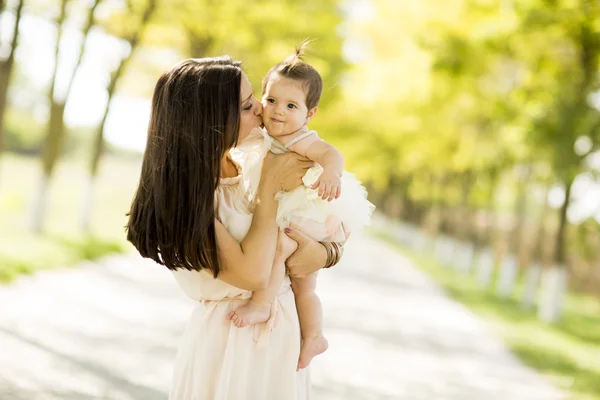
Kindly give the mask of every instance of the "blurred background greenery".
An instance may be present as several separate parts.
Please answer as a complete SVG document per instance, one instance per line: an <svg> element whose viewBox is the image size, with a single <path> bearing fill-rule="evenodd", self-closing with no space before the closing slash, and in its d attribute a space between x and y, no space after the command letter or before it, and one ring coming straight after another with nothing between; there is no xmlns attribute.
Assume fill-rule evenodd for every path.
<svg viewBox="0 0 600 400"><path fill-rule="evenodd" d="M576 318L587 333L563 333L584 347L559 346L571 377L585 372L584 384L576 385L577 378L561 384L590 399L600 390L600 307L598 301L600 278L600 2L591 0L273 0L2 0L0 4L0 281L43 268L72 265L113 252L132 250L124 239L125 216L137 182L154 84L161 73L182 58L229 54L242 61L258 95L261 78L268 68L285 57L305 38L315 39L305 60L320 70L326 86L313 128L344 152L348 168L367 184L371 199L390 222L394 220L423 240L418 249L443 249L450 237L460 259L468 258L466 271L481 270L485 256L489 266L477 275L486 283L473 304L496 306L510 328L516 326L514 311L520 302L526 315L534 316L539 292L549 305L533 319L541 330L549 323L569 320L568 309L583 312ZM523 356L543 371L556 360ZM465 277L454 290L459 294L473 292ZM498 279L502 295L490 297L488 288ZM587 352L598 357L577 359Z"/></svg>

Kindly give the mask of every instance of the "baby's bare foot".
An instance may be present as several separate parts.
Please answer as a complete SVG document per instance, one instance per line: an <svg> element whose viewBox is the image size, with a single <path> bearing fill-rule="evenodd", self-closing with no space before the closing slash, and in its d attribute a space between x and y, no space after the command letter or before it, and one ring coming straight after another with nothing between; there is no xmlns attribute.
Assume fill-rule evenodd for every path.
<svg viewBox="0 0 600 400"><path fill-rule="evenodd" d="M306 368L311 362L312 358L326 351L328 347L328 342L326 338L320 333L310 338L303 339L302 348L301 346L300 355L297 367L297 371L301 369Z"/></svg>
<svg viewBox="0 0 600 400"><path fill-rule="evenodd" d="M249 301L248 303L227 314L226 319L232 321L235 326L241 328L250 325L266 322L270 316L271 305L267 303L256 303Z"/></svg>

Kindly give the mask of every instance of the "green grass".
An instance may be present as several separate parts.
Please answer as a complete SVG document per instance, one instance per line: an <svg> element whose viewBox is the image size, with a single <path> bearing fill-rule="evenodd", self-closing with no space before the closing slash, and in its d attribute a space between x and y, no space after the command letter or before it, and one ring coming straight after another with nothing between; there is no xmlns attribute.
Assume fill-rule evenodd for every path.
<svg viewBox="0 0 600 400"><path fill-rule="evenodd" d="M140 161L109 156L104 161L96 184L91 229L90 233L83 233L79 227L84 193L87 183L86 165L84 161L71 159L62 162L58 165L49 190L48 211L43 233L37 236L30 229L33 198L36 194L41 168L39 158L3 154L0 160L0 282L8 282L20 275L32 273L41 269L77 265L80 261L88 259L93 260L110 253L127 251L132 249L125 239L123 226L126 222L126 214L137 183Z"/></svg>
<svg viewBox="0 0 600 400"><path fill-rule="evenodd" d="M526 310L521 307L518 297L520 290L516 290L514 295L505 299L499 298L492 289L485 290L479 287L473 277L440 265L432 256L415 252L397 243L383 232L372 232L377 236L392 244L395 248L411 258L420 268L441 284L450 296L467 306L489 323L496 332L522 361L540 372L553 384L571 395L569 399L584 400L600 399L600 299L594 297L568 294L560 322L550 325L540 322L536 317L535 310Z"/></svg>

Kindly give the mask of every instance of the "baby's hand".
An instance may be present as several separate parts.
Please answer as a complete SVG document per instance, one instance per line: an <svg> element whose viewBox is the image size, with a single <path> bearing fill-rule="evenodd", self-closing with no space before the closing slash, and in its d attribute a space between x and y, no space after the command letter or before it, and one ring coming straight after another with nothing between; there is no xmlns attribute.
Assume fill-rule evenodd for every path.
<svg viewBox="0 0 600 400"><path fill-rule="evenodd" d="M317 181L312 187L312 189L318 189L318 195L324 200L331 201L340 197L341 193L341 175L337 173L332 171L324 170Z"/></svg>

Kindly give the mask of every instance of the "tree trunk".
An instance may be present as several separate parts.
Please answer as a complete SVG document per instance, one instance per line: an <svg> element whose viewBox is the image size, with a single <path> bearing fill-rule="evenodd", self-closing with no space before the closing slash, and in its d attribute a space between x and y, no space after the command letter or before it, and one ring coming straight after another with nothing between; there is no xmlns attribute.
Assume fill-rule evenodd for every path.
<svg viewBox="0 0 600 400"><path fill-rule="evenodd" d="M537 291L541 276L542 271L542 267L539 263L535 263L527 268L525 275L526 279L525 288L521 304L523 308L527 309L531 309L535 304Z"/></svg>
<svg viewBox="0 0 600 400"><path fill-rule="evenodd" d="M519 254L523 244L524 233L526 220L527 202L527 177L519 180L516 199L515 202L514 214L516 219L516 223L513 230L510 246L511 251L515 256Z"/></svg>
<svg viewBox="0 0 600 400"><path fill-rule="evenodd" d="M66 130L64 122L64 116L66 105L70 95L77 72L81 65L83 57L88 41L88 35L94 23L94 12L102 0L95 0L88 12L87 22L83 30L83 39L80 46L78 58L69 80L67 88L63 96L59 97L55 92L55 88L58 70L59 50L62 34L63 24L66 17L66 7L68 0L63 0L61 7L61 13L57 21L58 29L58 33L55 51L55 56L54 71L49 95L50 107L50 116L42 159L43 167L44 180L46 187L39 191L38 196L45 196L49 190L51 179L56 165L62 153ZM45 198L39 197L36 202L33 221L33 230L38 233L42 231L45 218L46 207L42 203L46 202Z"/></svg>
<svg viewBox="0 0 600 400"><path fill-rule="evenodd" d="M40 232L43 224L43 220L46 213L47 201L49 185L49 178L41 170L40 175L40 180L37 186L37 193L34 199L32 210L32 221L31 219L32 229L36 232Z"/></svg>
<svg viewBox="0 0 600 400"><path fill-rule="evenodd" d="M472 172L468 171L461 176L460 182L462 189L462 194L460 208L460 224L459 239L466 242L470 235L472 227L470 223L470 201L474 183L474 176Z"/></svg>
<svg viewBox="0 0 600 400"><path fill-rule="evenodd" d="M507 255L509 256L504 257L500 265L498 284L497 288L499 296L506 299L509 295L513 292L517 277L518 271L518 259L512 254Z"/></svg>
<svg viewBox="0 0 600 400"><path fill-rule="evenodd" d="M474 258L474 248L470 240L473 229L471 217L471 207L470 209L472 192L475 180L475 175L470 171L468 171L463 174L461 179L462 195L460 209L460 221L457 251L456 250L457 258L455 261L455 267L465 274L470 273Z"/></svg>
<svg viewBox="0 0 600 400"><path fill-rule="evenodd" d="M494 243L496 235L497 226L499 222L499 218L496 218L495 212L496 210L495 199L496 193L498 189L500 175L498 170L494 169L490 171L489 178L489 191L487 201L487 209L488 211L486 219L486 228L484 236L484 243L487 243L489 247L493 248Z"/></svg>
<svg viewBox="0 0 600 400"><path fill-rule="evenodd" d="M491 285L495 264L495 260L493 251L490 247L479 251L478 262L478 267L476 273L476 278L479 285L483 288L487 288Z"/></svg>
<svg viewBox="0 0 600 400"><path fill-rule="evenodd" d="M107 89L108 95L108 99L101 122L98 127L93 143L92 155L90 164L89 175L91 182L88 187L93 187L98 171L100 163L104 150L104 132L107 118L109 114L113 96L115 92L117 85L134 53L141 39L146 27L156 8L156 0L150 0L144 10L139 27L132 36L127 39L130 46L130 51L128 55L121 60L118 67L111 75L111 79ZM91 200L89 205L83 205L81 225L84 231L90 231L91 212L92 214Z"/></svg>
<svg viewBox="0 0 600 400"><path fill-rule="evenodd" d="M400 219L401 201L401 197L399 194L399 181L396 177L392 176L388 179L388 184L384 195L385 201L383 208L384 213L390 218L396 220Z"/></svg>
<svg viewBox="0 0 600 400"><path fill-rule="evenodd" d="M60 13L56 22L57 26L57 37L55 47L52 79L48 96L50 107L50 116L48 124L42 159L43 171L42 186L39 187L37 198L34 202L33 221L32 227L35 233L39 233L43 230L43 226L47 209L45 205L50 187L50 180L57 160L59 155L64 133L64 122L63 118L64 114L65 102L56 100L55 93L55 89L58 71L60 43L62 38L64 22L66 18L66 7L69 0L62 0Z"/></svg>
<svg viewBox="0 0 600 400"><path fill-rule="evenodd" d="M535 244L532 251L532 258L539 263L543 264L546 258L545 255L547 229L546 226L546 222L549 210L548 193L549 195L549 187L546 187L544 194L544 201L541 213L539 217L539 226L537 232Z"/></svg>
<svg viewBox="0 0 600 400"><path fill-rule="evenodd" d="M82 206L81 215L81 229L88 232L91 225L92 217L93 204L95 189L95 181L90 174L88 178L87 184L85 190Z"/></svg>
<svg viewBox="0 0 600 400"><path fill-rule="evenodd" d="M562 304L566 290L567 276L567 269L560 265L545 270L542 276L542 285L540 304L538 311L538 318L544 322L549 323L553 323L559 319L562 307Z"/></svg>
<svg viewBox="0 0 600 400"><path fill-rule="evenodd" d="M64 119L65 103L57 103L53 101L51 105L50 116L46 141L43 152L42 165L42 172L43 178L41 182L44 185L39 188L37 198L34 203L33 220L32 228L35 233L42 233L47 209L45 204L47 201L47 196L50 190L52 176L61 151L65 132Z"/></svg>
<svg viewBox="0 0 600 400"><path fill-rule="evenodd" d="M19 27L21 19L24 0L20 0L15 11L15 22L12 37L10 51L8 58L0 63L0 154L4 149L4 119L7 103L7 96L14 64L15 53L18 43L18 39ZM5 5L3 1L0 4L0 9L4 11Z"/></svg>
<svg viewBox="0 0 600 400"><path fill-rule="evenodd" d="M43 173L49 178L51 178L62 150L64 139L65 130L64 119L64 114L66 106L65 102L58 102L53 99L51 105L47 136L42 160L43 164Z"/></svg>
<svg viewBox="0 0 600 400"><path fill-rule="evenodd" d="M549 209L548 196L549 188L546 188L544 193L542 210L539 216L539 226L537 230L535 241L531 254L531 259L533 259L534 263L526 269L525 278L526 280L525 289L521 303L524 309L530 309L535 305L539 284L543 269L544 252L546 235L546 225L545 223Z"/></svg>
<svg viewBox="0 0 600 400"><path fill-rule="evenodd" d="M514 217L516 221L512 230L512 234L508 246L509 252L504 258L500 264L498 287L498 294L502 297L507 297L513 292L518 276L520 260L519 256L519 252L523 245L525 222L527 206L527 199L526 195L527 183L527 177L529 174L527 171L527 175L519 178L517 189L517 194L514 206Z"/></svg>
<svg viewBox="0 0 600 400"><path fill-rule="evenodd" d="M566 290L567 273L566 264L566 247L567 213L571 198L571 191L574 179L568 179L565 184L565 200L560 210L558 231L554 255L554 266L550 269L545 271L542 280L542 299L538 313L538 317L543 321L549 323L555 322L560 316L564 294Z"/></svg>
<svg viewBox="0 0 600 400"><path fill-rule="evenodd" d="M0 63L0 155L4 150L4 118L6 110L7 104L7 95L10 84L10 80L12 68L8 60Z"/></svg>
<svg viewBox="0 0 600 400"><path fill-rule="evenodd" d="M565 200L560 210L560 217L556 243L555 254L554 259L556 264L560 266L565 266L566 262L566 240L567 218L567 213L571 198L571 192L573 183L572 179L565 184Z"/></svg>
<svg viewBox="0 0 600 400"><path fill-rule="evenodd" d="M435 176L432 178L430 195L431 197L431 206L427 213L423 223L423 229L427 237L427 243L426 247L431 250L434 250L436 246L436 242L439 234L440 226L441 213L440 209L442 185L443 177Z"/></svg>
<svg viewBox="0 0 600 400"><path fill-rule="evenodd" d="M495 198L499 183L500 174L498 168L491 168L488 172L488 194L486 202L486 208L485 227L479 235L475 243L475 253L474 257L476 260L476 277L480 286L487 288L491 283L495 266L494 249L493 245L495 234L496 219L494 218L495 214Z"/></svg>

